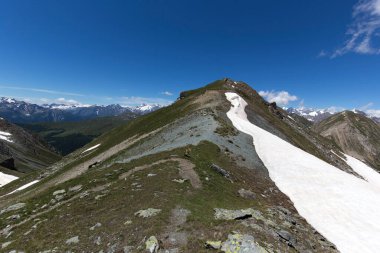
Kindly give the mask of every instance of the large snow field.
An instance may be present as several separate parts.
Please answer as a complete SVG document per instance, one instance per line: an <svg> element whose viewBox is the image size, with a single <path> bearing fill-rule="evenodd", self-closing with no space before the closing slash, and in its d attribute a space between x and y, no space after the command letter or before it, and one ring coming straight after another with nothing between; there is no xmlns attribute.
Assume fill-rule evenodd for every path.
<svg viewBox="0 0 380 253"><path fill-rule="evenodd" d="M380 248L380 174L358 160L346 155L346 161L356 172L362 176L365 180L343 171L298 148L274 135L250 123L244 110L247 103L236 93L229 92L225 95L232 105L227 115L237 129L252 136L256 151L268 170L270 178L274 181L278 188L291 199L300 215L304 217L312 226L330 241L336 245L339 251L346 253L370 253L379 252Z"/></svg>

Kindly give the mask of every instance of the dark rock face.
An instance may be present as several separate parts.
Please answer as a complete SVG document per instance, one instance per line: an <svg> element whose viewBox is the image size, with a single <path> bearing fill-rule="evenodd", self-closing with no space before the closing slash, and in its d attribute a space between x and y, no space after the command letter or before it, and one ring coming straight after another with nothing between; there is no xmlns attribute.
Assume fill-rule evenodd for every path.
<svg viewBox="0 0 380 253"><path fill-rule="evenodd" d="M5 160L0 163L0 166L2 166L9 169L14 170L16 169L15 164L14 158L9 158Z"/></svg>

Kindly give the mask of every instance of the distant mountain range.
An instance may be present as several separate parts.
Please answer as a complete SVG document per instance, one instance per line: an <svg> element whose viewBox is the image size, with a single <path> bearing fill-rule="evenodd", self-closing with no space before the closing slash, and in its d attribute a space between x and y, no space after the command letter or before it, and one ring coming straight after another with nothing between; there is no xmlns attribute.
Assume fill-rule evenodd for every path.
<svg viewBox="0 0 380 253"><path fill-rule="evenodd" d="M0 116L14 123L26 123L47 122L78 121L100 117L109 116L116 116L124 114L135 114L139 115L149 113L162 107L163 106L158 104L152 105L143 104L139 106L131 107L124 107L118 104L113 104L104 106L102 105L86 105L82 106L66 104L46 104L40 105L17 100L12 98L2 97L0 100Z"/></svg>
<svg viewBox="0 0 380 253"><path fill-rule="evenodd" d="M299 108L294 108L290 107L292 108L283 108L290 114L295 114L303 117L310 121L315 122L320 122L325 119L326 119L339 112L333 110L327 109L317 109L301 107ZM365 116L373 120L377 123L380 123L380 118L378 117L372 116L362 111L353 108L352 112Z"/></svg>

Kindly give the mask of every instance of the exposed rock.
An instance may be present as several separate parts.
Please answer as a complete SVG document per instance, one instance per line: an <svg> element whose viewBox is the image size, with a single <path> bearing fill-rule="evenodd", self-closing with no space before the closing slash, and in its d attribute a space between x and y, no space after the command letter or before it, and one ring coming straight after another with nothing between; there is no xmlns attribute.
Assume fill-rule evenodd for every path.
<svg viewBox="0 0 380 253"><path fill-rule="evenodd" d="M97 239L94 240L94 244L99 245L101 245L101 237L99 236L95 238Z"/></svg>
<svg viewBox="0 0 380 253"><path fill-rule="evenodd" d="M289 231L282 230L277 232L276 232L279 236L281 238L286 241L287 241L288 245L294 247L295 243L296 245L296 240L293 235L288 232Z"/></svg>
<svg viewBox="0 0 380 253"><path fill-rule="evenodd" d="M187 180L184 179L174 179L171 181L176 182L182 184L183 183Z"/></svg>
<svg viewBox="0 0 380 253"><path fill-rule="evenodd" d="M63 189L59 190L53 192L53 196L64 194L66 191Z"/></svg>
<svg viewBox="0 0 380 253"><path fill-rule="evenodd" d="M25 207L27 205L24 203L18 203L13 205L12 205L2 210L1 210L0 214L7 213L5 212L15 211Z"/></svg>
<svg viewBox="0 0 380 253"><path fill-rule="evenodd" d="M5 160L0 163L0 166L7 168L11 170L16 170L15 163L15 161L13 157L10 158Z"/></svg>
<svg viewBox="0 0 380 253"><path fill-rule="evenodd" d="M55 196L55 200L60 201L65 197L65 194L60 195L60 194L56 195Z"/></svg>
<svg viewBox="0 0 380 253"><path fill-rule="evenodd" d="M231 177L230 173L222 168L215 164L211 164L211 166L210 166L212 169L226 178L231 179Z"/></svg>
<svg viewBox="0 0 380 253"><path fill-rule="evenodd" d="M228 235L228 238L222 245L221 251L231 253L229 252L240 253L246 252L253 253L266 253L268 252L254 241L254 237L250 235L235 233L236 234L232 234Z"/></svg>
<svg viewBox="0 0 380 253"><path fill-rule="evenodd" d="M123 251L125 253L132 253L132 250L135 248L132 246L124 246Z"/></svg>
<svg viewBox="0 0 380 253"><path fill-rule="evenodd" d="M76 236L71 238L67 240L66 239L66 244L70 245L71 244L75 244L79 243L79 238L80 237Z"/></svg>
<svg viewBox="0 0 380 253"><path fill-rule="evenodd" d="M100 227L103 225L100 223L96 223L94 226L90 227L90 231L91 229L92 231L96 229L94 228Z"/></svg>
<svg viewBox="0 0 380 253"><path fill-rule="evenodd" d="M241 188L238 192L241 197L249 199L256 199L256 194L253 192L249 190L242 189Z"/></svg>
<svg viewBox="0 0 380 253"><path fill-rule="evenodd" d="M146 176L149 177L153 177L157 175L157 174L150 173Z"/></svg>
<svg viewBox="0 0 380 253"><path fill-rule="evenodd" d="M159 243L156 237L155 236L151 236L151 238L150 236L146 242L145 241L146 249L146 250L150 252L151 253L157 253L159 248Z"/></svg>
<svg viewBox="0 0 380 253"><path fill-rule="evenodd" d="M129 225L133 223L132 220L128 220L124 222L124 225Z"/></svg>
<svg viewBox="0 0 380 253"><path fill-rule="evenodd" d="M141 217L146 218L150 217L155 216L162 211L160 210L162 209L147 208L149 209L141 210L138 211L134 214L137 216Z"/></svg>
<svg viewBox="0 0 380 253"><path fill-rule="evenodd" d="M205 246L206 248L211 249L215 249L217 250L221 248L222 244L222 242L220 241L206 241Z"/></svg>
<svg viewBox="0 0 380 253"><path fill-rule="evenodd" d="M215 211L214 218L218 220L235 220L244 219L252 217L262 217L261 213L251 208L246 209L234 210L223 209L219 208L215 208L214 211Z"/></svg>
<svg viewBox="0 0 380 253"><path fill-rule="evenodd" d="M1 248L2 249L4 249L10 245L13 241L8 241L10 242L6 242L2 243Z"/></svg>
<svg viewBox="0 0 380 253"><path fill-rule="evenodd" d="M14 214L16 215L12 215L7 218L8 219L12 220L16 220L20 219L20 215L18 214Z"/></svg>
<svg viewBox="0 0 380 253"><path fill-rule="evenodd" d="M68 191L71 192L76 192L81 190L82 189L82 185L75 185L77 186L70 187Z"/></svg>

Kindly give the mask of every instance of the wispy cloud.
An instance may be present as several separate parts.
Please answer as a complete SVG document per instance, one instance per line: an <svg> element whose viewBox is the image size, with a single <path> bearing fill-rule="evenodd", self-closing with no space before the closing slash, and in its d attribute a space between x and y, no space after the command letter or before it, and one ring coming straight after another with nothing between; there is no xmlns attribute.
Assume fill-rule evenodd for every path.
<svg viewBox="0 0 380 253"><path fill-rule="evenodd" d="M380 118L380 109L373 109L374 103L372 102L367 103L366 105L359 107L359 110L363 111L368 115L372 117L376 117Z"/></svg>
<svg viewBox="0 0 380 253"><path fill-rule="evenodd" d="M61 104L66 105L85 106L89 106L89 104L85 104L73 99L68 99L63 97L57 98L47 98L41 97L43 98L27 97L20 97L10 96L6 96L4 97L9 97L22 101L29 103L41 105L46 104Z"/></svg>
<svg viewBox="0 0 380 253"><path fill-rule="evenodd" d="M371 109L364 112L368 113L367 114L373 117L375 117L380 118L380 109L376 110L377 109Z"/></svg>
<svg viewBox="0 0 380 253"><path fill-rule="evenodd" d="M370 102L365 105L358 108L360 109L358 110L365 111L371 108L374 104L373 102Z"/></svg>
<svg viewBox="0 0 380 253"><path fill-rule="evenodd" d="M156 98L138 97L133 96L129 97L121 97L120 99L116 99L119 104L123 106L135 106L145 104L154 104L167 105L172 103L174 101L170 100L161 98Z"/></svg>
<svg viewBox="0 0 380 253"><path fill-rule="evenodd" d="M332 113L336 113L346 110L344 107L336 106L331 106L327 108L326 107L326 111Z"/></svg>
<svg viewBox="0 0 380 253"><path fill-rule="evenodd" d="M172 96L174 94L168 91L163 91L165 92L161 92L160 94L168 96Z"/></svg>
<svg viewBox="0 0 380 253"><path fill-rule="evenodd" d="M380 0L360 0L354 7L352 16L353 20L346 33L348 38L342 47L338 48L331 56L333 58L346 54L346 53L353 52L361 54L380 54L380 48L374 45L379 42L380 32Z"/></svg>
<svg viewBox="0 0 380 253"><path fill-rule="evenodd" d="M321 50L317 56L317 58L322 58L328 56L328 52L324 51L326 50Z"/></svg>
<svg viewBox="0 0 380 253"><path fill-rule="evenodd" d="M53 94L58 95L76 96L85 96L82 94L67 92L52 90L35 88L31 88L12 86L0 85L0 89L17 90L31 91L41 93Z"/></svg>
<svg viewBox="0 0 380 253"><path fill-rule="evenodd" d="M297 96L289 94L287 91L259 91L259 94L263 97L268 101L271 102L275 102L280 106L285 106L290 102L298 100Z"/></svg>

